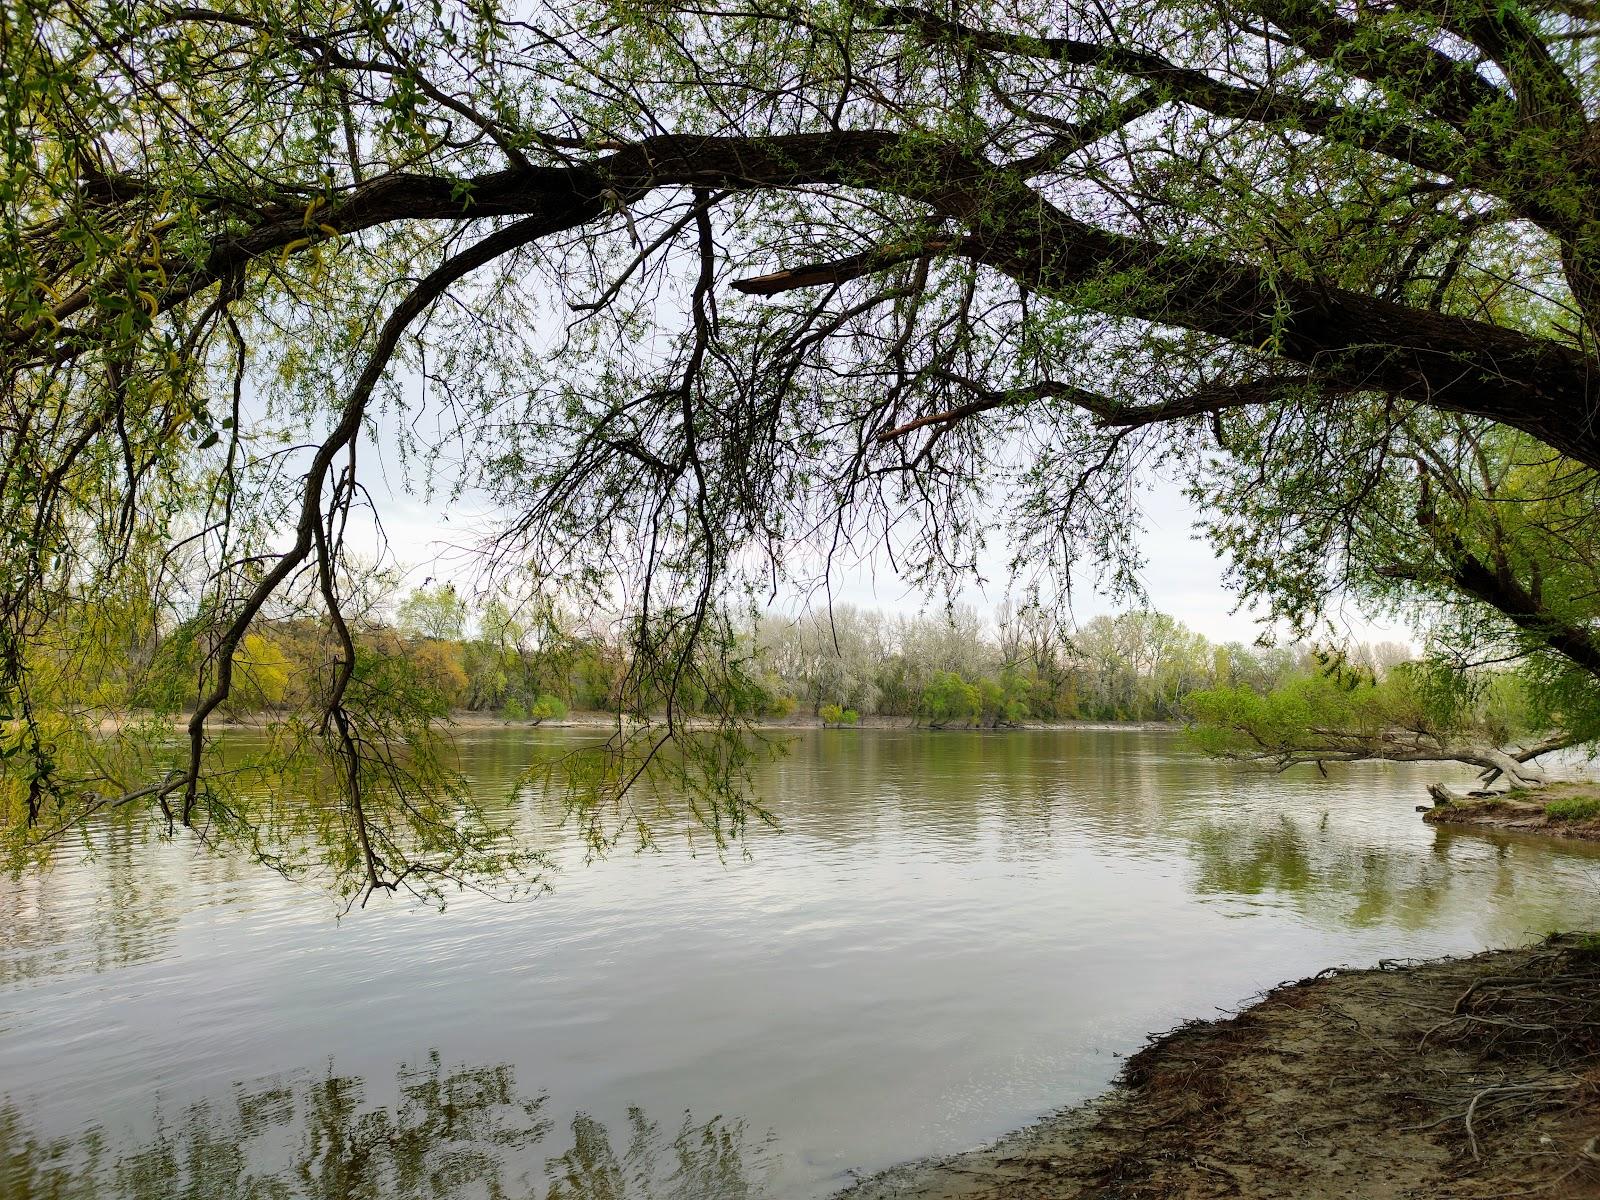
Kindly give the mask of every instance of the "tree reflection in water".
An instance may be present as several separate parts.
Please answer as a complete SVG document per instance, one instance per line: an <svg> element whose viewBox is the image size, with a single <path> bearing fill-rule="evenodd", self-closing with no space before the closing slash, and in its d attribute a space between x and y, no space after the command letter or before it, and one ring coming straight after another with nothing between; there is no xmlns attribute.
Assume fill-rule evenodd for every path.
<svg viewBox="0 0 1600 1200"><path fill-rule="evenodd" d="M333 1074L305 1084L235 1088L229 1101L201 1100L185 1107L175 1120L157 1109L150 1135L121 1145L101 1126L75 1137L43 1138L28 1130L26 1112L12 1103L0 1104L0 1200L408 1200L756 1200L767 1195L772 1158L769 1141L748 1140L743 1124L717 1118L698 1124L688 1114L670 1136L638 1109L629 1109L626 1145L619 1154L605 1125L582 1112L571 1121L572 1148L541 1163L536 1148L554 1132L545 1097L519 1094L510 1065L444 1069L436 1052L422 1068L399 1068L395 1101L384 1106L365 1102L366 1083L359 1077Z"/></svg>

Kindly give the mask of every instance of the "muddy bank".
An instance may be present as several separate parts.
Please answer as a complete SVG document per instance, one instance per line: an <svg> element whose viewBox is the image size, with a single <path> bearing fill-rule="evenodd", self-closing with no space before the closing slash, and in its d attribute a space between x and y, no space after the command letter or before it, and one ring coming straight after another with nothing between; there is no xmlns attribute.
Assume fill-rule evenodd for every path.
<svg viewBox="0 0 1600 1200"><path fill-rule="evenodd" d="M1484 1200L1501 1195L1600 1198L1600 937L1563 937L1527 949L1491 952L1469 958L1336 972L1277 988L1231 1019L1187 1025L1154 1041L1127 1062L1122 1081L1107 1095L978 1151L886 1172L841 1194L849 1200L1046 1200L1233 1197L1320 1200Z"/></svg>
<svg viewBox="0 0 1600 1200"><path fill-rule="evenodd" d="M1439 805L1425 812L1423 819L1432 824L1530 832L1577 839L1600 841L1600 784L1584 781L1551 784L1534 792L1510 791L1494 797Z"/></svg>

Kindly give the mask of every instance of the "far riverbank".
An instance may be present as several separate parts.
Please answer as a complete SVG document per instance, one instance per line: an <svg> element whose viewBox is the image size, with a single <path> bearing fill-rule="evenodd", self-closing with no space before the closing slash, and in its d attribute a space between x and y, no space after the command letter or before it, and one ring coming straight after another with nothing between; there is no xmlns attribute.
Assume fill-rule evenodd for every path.
<svg viewBox="0 0 1600 1200"><path fill-rule="evenodd" d="M456 730L495 729L592 729L615 728L619 714L598 710L575 711L556 719L509 718L499 713L456 709L440 724ZM936 732L963 733L1004 733L1017 730L1052 730L1178 732L1185 728L1182 722L1080 720L1049 722L1031 720L1003 726L951 725L937 728ZM829 728L864 730L935 729L925 721L911 717L866 716L851 725L827 726L817 716L794 716L783 718L749 718L745 727L765 731L802 731ZM225 717L213 716L207 724L212 730L269 728L278 720L272 712L266 712ZM707 728L713 723L707 718L689 717L683 723L690 728ZM191 714L184 713L172 717L174 729L185 730ZM109 730L122 725L125 719L109 717L101 723Z"/></svg>
<svg viewBox="0 0 1600 1200"><path fill-rule="evenodd" d="M525 719L517 720L486 712L458 711L451 714L449 724L456 728L586 728L616 726L618 714L602 711L579 711L558 719L539 721ZM943 732L1006 732L1012 730L1155 731L1179 732L1185 727L1182 722L1077 720L1050 722L1029 720L996 727L954 724L939 728ZM935 728L915 717L865 716L848 725L830 726L810 714L779 718L751 718L747 724L752 729L801 731L820 728L905 730ZM702 718L689 718L690 725L704 723Z"/></svg>

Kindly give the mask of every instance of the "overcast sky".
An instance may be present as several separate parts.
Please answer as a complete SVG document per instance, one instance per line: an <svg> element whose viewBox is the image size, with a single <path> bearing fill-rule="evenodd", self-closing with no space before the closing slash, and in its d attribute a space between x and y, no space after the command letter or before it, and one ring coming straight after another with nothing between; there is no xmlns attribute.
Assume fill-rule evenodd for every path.
<svg viewBox="0 0 1600 1200"><path fill-rule="evenodd" d="M1211 547L1195 536L1191 506L1176 484L1153 476L1141 493L1147 529L1143 542L1147 563L1143 576L1151 607L1176 617L1215 641L1253 641L1263 630L1249 611L1234 612L1235 598L1222 584L1222 566ZM407 584L417 586L429 579L451 581L464 591L472 591L480 560L474 552L496 516L482 497L428 501L403 489L393 460L380 448L368 444L364 477L381 511L391 556L407 569ZM833 602L908 614L939 606L943 597L930 598L912 589L894 573L885 555L834 572ZM983 568L989 583L967 587L957 598L988 614L1005 597L1009 548L1002 543L991 546ZM1335 621L1356 641L1410 640L1406 629L1377 621L1349 607ZM1074 589L1073 612L1080 621L1121 608L1083 582ZM807 599L793 591L779 595L775 608L790 614L805 606Z"/></svg>

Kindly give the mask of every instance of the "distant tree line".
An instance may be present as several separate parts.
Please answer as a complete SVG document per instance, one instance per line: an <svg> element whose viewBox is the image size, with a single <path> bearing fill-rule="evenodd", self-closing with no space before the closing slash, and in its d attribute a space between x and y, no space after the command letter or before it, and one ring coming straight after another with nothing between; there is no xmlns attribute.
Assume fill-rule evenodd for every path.
<svg viewBox="0 0 1600 1200"><path fill-rule="evenodd" d="M1178 720L1186 715L1185 700L1198 690L1241 687L1265 693L1314 669L1312 648L1302 645L1265 647L1237 642L1215 643L1167 614L1144 610L1097 616L1078 625L1039 608L1019 609L1007 603L987 621L974 609L961 605L939 615L897 616L845 606L791 620L768 617L756 621L752 641L766 691L830 724L850 724L849 713L920 719L931 726L1004 726L1026 720ZM1406 644L1382 643L1350 649L1349 656L1379 673L1412 655Z"/></svg>
<svg viewBox="0 0 1600 1200"><path fill-rule="evenodd" d="M826 724L851 725L865 715L914 719L935 727L1002 727L1028 720L1180 720L1191 693L1235 687L1265 693L1313 669L1309 647L1215 643L1169 615L1145 609L1101 616L1074 625L1037 609L1019 611L1007 603L988 619L967 605L933 615L901 616L846 606L793 618L760 616L736 632L740 695L698 698L701 703L758 717L814 716ZM501 596L474 603L450 585L416 588L385 612L372 614L355 628L364 669L419 695L435 713L464 710L523 720L558 720L572 710L617 711L631 662L621 622L587 621L559 607L525 611ZM236 714L294 710L315 699L327 633L321 623L308 617L262 620L234 653L236 684L229 709ZM119 656L115 677L102 680L93 697L98 704L178 711L192 704L206 643L197 617L151 639L143 653ZM1385 643L1349 652L1378 672L1410 656L1408 646Z"/></svg>
<svg viewBox="0 0 1600 1200"><path fill-rule="evenodd" d="M1315 652L1305 644L1270 646L1214 642L1163 612L1136 610L1074 622L1040 608L1019 609L1007 601L987 616L966 604L922 615L896 615L846 605L793 617L760 614L731 628L731 656L742 668L718 677L719 696L679 682L690 707L766 718L813 717L828 725L852 725L866 715L910 719L934 727L1003 727L1029 720L1181 720L1191 696L1221 688L1263 694L1316 672ZM371 687L402 695L436 717L461 710L532 721L561 719L572 710L619 712L631 669L627 620L494 594L471 598L448 583L375 598L351 626L361 678ZM214 628L204 612L182 619L145 611L135 620L84 604L77 619L99 628L104 651L57 673L74 691L66 706L182 712L195 704L201 671L214 649ZM262 617L233 652L234 684L226 710L235 715L301 711L325 690L330 634L318 614ZM1382 643L1340 652L1378 676L1412 655L1406 644Z"/></svg>
<svg viewBox="0 0 1600 1200"><path fill-rule="evenodd" d="M608 630L591 628L569 613L545 608L523 612L505 598L493 597L475 605L450 585L415 588L388 613L380 611L352 624L360 673L382 677L385 688L411 693L434 716L454 711L495 712L516 720L560 719L572 708L614 710L627 662L621 640ZM296 710L316 700L324 683L327 631L317 618L262 619L233 653L235 687L227 708L235 714ZM209 652L203 615L182 623L165 636L142 672L135 672L123 696L114 689L100 698L105 703L176 712L192 705L204 659Z"/></svg>

